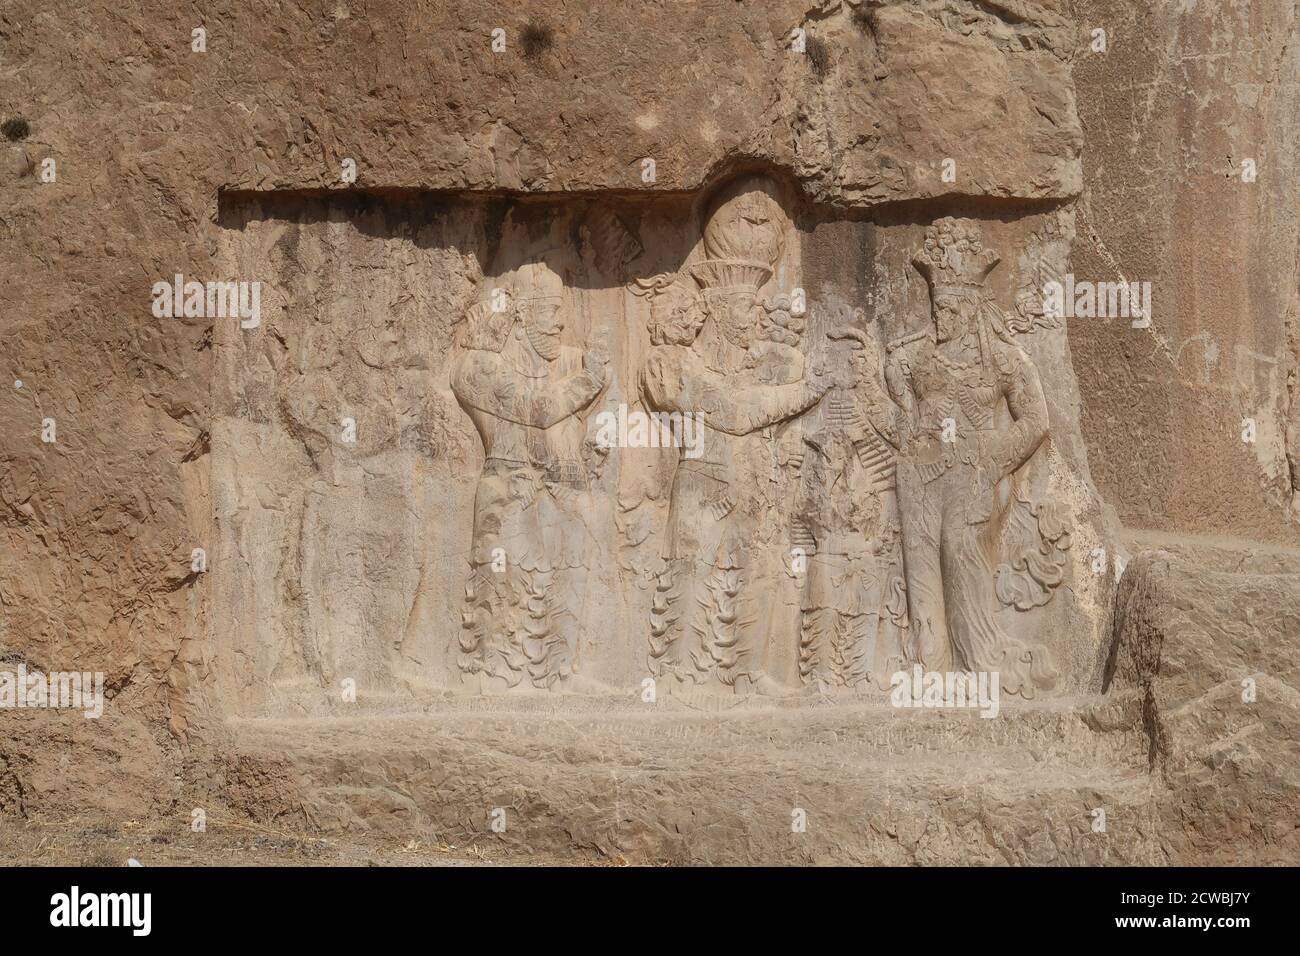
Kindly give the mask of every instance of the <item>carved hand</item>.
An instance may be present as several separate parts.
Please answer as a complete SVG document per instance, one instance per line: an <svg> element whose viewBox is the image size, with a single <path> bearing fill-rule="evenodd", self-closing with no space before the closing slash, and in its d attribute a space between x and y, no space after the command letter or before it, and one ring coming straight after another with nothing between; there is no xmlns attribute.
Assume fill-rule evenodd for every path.
<svg viewBox="0 0 1300 956"><path fill-rule="evenodd" d="M806 384L810 391L819 397L824 394L837 384L835 370L827 367L824 361L816 361L808 367Z"/></svg>
<svg viewBox="0 0 1300 956"><path fill-rule="evenodd" d="M845 374L848 363L847 356L833 355L827 344L823 343L816 348L809 357L807 365L807 383L814 392L820 395L835 387L852 387Z"/></svg>
<svg viewBox="0 0 1300 956"><path fill-rule="evenodd" d="M1001 480L1005 476L996 465L989 461L977 466L972 481L972 493L977 496L992 492Z"/></svg>

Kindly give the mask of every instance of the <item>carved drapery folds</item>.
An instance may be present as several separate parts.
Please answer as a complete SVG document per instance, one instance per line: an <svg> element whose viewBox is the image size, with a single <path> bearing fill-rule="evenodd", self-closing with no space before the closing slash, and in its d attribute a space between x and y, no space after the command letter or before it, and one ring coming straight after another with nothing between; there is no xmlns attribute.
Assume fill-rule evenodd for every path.
<svg viewBox="0 0 1300 956"><path fill-rule="evenodd" d="M658 557L649 565L614 558L618 572L641 581L645 660L651 675L673 687L781 695L878 689L915 662L932 671L999 671L1003 691L1031 696L1056 684L1056 664L1039 641L1007 634L1006 618L1046 606L1069 573L1070 513L1046 497L1039 473L1049 435L1048 413L1036 367L1013 336L1044 329L1026 298L1011 318L1001 312L987 283L1000 261L975 222L943 218L929 227L912 263L929 287L928 315L886 320L840 300L804 304L795 292L797 234L770 179L749 175L723 188L708 207L694 252L671 271L630 280L627 291L649 305L642 338L612 376L603 346L561 344L574 292L542 258L516 270L507 305L484 300L468 311L452 368L451 389L478 432L485 460L477 481L470 560L457 660L461 673L481 687L579 688L579 617L596 559L589 519L595 504L588 420L615 393L631 412L699 422L700 443L663 450L662 512L636 544L649 540ZM584 235L616 235L599 258L614 270L641 253L641 241L620 218L591 214ZM887 344L884 327L911 329Z"/></svg>
<svg viewBox="0 0 1300 956"><path fill-rule="evenodd" d="M549 688L573 678L577 623L572 610L582 601L590 558L586 518L590 511L586 431L577 414L592 404L607 382L606 358L600 349L582 350L560 344L565 324L563 280L544 261L521 266L511 293L477 305L470 311L451 376L452 390L481 437L485 457L475 496L472 544L458 657L460 671L494 686L514 687L526 680L538 688Z"/></svg>
<svg viewBox="0 0 1300 956"><path fill-rule="evenodd" d="M1023 509L1038 507L1014 492L1026 467L1048 436L1048 412L1036 368L1012 338L985 284L1000 256L983 246L978 224L947 218L932 225L914 262L930 286L933 326L922 334L909 336L891 346L885 377L899 410L898 493L911 629L909 657L932 671L998 671L1004 691L1029 697L1054 685L1058 676L1046 648L1009 638L995 618L999 599L1032 591L1027 582L1049 589L1061 579L1014 570L1002 574L995 589L995 569L1009 529L1023 530ZM1045 512L1048 538L1039 549L1048 554L1064 538L1050 512ZM1009 562L1012 569L1026 569L1030 562L1020 553ZM1050 562L1033 561L1036 571Z"/></svg>

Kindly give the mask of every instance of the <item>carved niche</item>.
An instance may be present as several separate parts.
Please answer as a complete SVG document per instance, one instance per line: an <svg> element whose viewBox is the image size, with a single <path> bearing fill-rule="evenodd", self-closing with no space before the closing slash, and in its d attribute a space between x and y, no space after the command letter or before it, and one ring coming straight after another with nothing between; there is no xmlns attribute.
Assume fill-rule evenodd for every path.
<svg viewBox="0 0 1300 956"><path fill-rule="evenodd" d="M380 689L451 688L470 693L546 692L625 693L651 677L661 694L878 695L898 670L999 671L1002 691L1027 696L1054 688L1065 662L1043 632L1063 619L1058 596L1074 570L1075 513L1052 486L1051 417L1034 355L1049 355L1056 329L1036 319L1033 283L1060 266L1063 227L1046 216L998 234L1021 250L997 288L999 258L977 220L842 225L830 256L815 213L802 206L795 186L761 175L743 175L698 199L468 205L409 248L403 270L393 271L377 223L359 238L336 279L353 305L328 307L338 357L311 357L316 326L258 357L226 368L232 396L267 396L255 421L233 402L218 431L219 459L253 468L265 457L256 501L231 484L222 501L227 548L260 537L259 522L298 522L302 531L282 564L219 584L252 607L287 603L283 614L231 621L256 671L239 686L323 687L353 673ZM296 228L298 256L326 259L340 238L312 232L316 218ZM335 294L286 262L286 301ZM372 325L392 345L381 361L350 343ZM404 383L427 382L424 400L392 399L392 367ZM249 240L279 250L285 226L252 226ZM334 441L339 415L356 416L358 444ZM356 605L353 594L384 591L384 600ZM431 285L445 306L429 310Z"/></svg>

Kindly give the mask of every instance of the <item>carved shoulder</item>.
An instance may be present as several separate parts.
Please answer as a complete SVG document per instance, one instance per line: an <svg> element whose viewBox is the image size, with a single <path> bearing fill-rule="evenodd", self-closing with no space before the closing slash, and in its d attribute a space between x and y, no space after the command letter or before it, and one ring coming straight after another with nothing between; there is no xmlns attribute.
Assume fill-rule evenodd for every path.
<svg viewBox="0 0 1300 956"><path fill-rule="evenodd" d="M454 393L462 400L476 405L486 398L500 398L511 389L511 381L503 366L502 358L498 353L475 349L465 350L456 361L451 374L451 386Z"/></svg>

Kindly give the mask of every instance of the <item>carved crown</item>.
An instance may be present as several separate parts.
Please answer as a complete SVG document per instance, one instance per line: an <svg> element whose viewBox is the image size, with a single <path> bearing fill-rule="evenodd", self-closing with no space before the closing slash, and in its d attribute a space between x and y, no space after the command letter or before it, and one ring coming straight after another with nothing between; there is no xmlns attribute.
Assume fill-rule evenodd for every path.
<svg viewBox="0 0 1300 956"><path fill-rule="evenodd" d="M563 296L564 280L543 261L532 261L520 266L516 274L516 286L515 297L520 300L530 301L535 300L560 300Z"/></svg>
<svg viewBox="0 0 1300 956"><path fill-rule="evenodd" d="M748 260L726 259L714 259L697 262L689 266L689 271L703 289L710 290L740 290L755 292L765 284L772 275L772 270L766 263Z"/></svg>
<svg viewBox="0 0 1300 956"><path fill-rule="evenodd" d="M729 183L713 197L703 233L705 257L710 260L755 263L774 268L780 257L784 242L786 219L779 200L776 184L765 176L744 176Z"/></svg>
<svg viewBox="0 0 1300 956"><path fill-rule="evenodd" d="M981 230L977 223L946 216L932 224L926 232L924 244L911 261L925 278L931 290L932 298L945 292L966 293L982 290L989 275L1001 260L995 251L983 247Z"/></svg>

